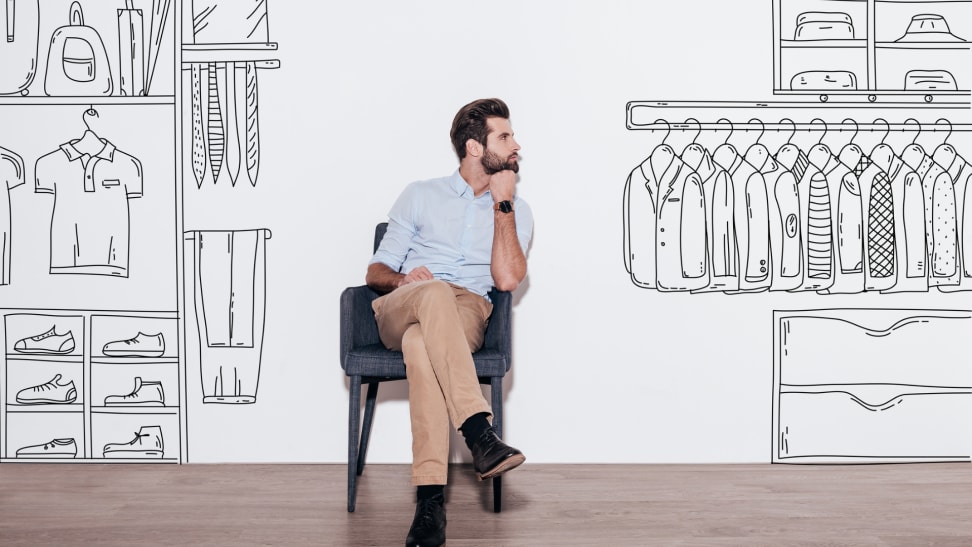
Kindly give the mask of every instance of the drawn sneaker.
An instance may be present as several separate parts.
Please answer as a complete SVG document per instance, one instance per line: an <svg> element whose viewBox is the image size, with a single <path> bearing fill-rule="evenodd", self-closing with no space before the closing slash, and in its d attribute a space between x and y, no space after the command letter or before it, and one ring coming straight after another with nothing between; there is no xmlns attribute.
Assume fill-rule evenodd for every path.
<svg viewBox="0 0 972 547"><path fill-rule="evenodd" d="M161 333L153 335L150 335L139 332L136 337L130 339L114 341L108 343L104 345L103 350L104 355L108 356L123 357L133 356L142 357L159 357L163 355L165 348L164 338Z"/></svg>
<svg viewBox="0 0 972 547"><path fill-rule="evenodd" d="M160 426L142 426L139 431L135 433L135 438L129 442L125 443L110 443L105 445L103 451L104 458L163 458L164 449L161 428Z"/></svg>
<svg viewBox="0 0 972 547"><path fill-rule="evenodd" d="M77 454L77 446L74 438L68 438L66 439L54 439L47 443L41 445L27 446L17 450L16 455L19 458L75 458Z"/></svg>
<svg viewBox="0 0 972 547"><path fill-rule="evenodd" d="M17 403L30 405L39 404L68 404L76 402L77 392L73 380L63 384L58 383L62 378L61 374L57 374L53 379L43 384L23 389L18 392L16 398Z"/></svg>
<svg viewBox="0 0 972 547"><path fill-rule="evenodd" d="M133 391L126 395L112 395L105 398L104 402L105 406L124 406L128 405L151 406L164 406L164 392L160 381L144 381L139 377L135 377L135 386Z"/></svg>
<svg viewBox="0 0 972 547"><path fill-rule="evenodd" d="M55 333L56 326L52 326L47 332L37 335L24 338L16 342L14 350L21 353L38 354L70 354L75 348L75 343L71 330L64 334L59 335Z"/></svg>

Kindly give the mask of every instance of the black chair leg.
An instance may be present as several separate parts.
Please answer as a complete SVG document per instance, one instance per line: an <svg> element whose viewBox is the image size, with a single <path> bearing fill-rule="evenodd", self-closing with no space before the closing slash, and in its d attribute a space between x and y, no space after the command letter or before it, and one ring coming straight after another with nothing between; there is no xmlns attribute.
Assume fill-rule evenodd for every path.
<svg viewBox="0 0 972 547"><path fill-rule="evenodd" d="M491 404L493 416L493 426L497 433L502 439L503 421L503 377L492 377L490 382L491 388ZM494 513L501 513L502 477L495 477L493 480L493 497Z"/></svg>
<svg viewBox="0 0 972 547"><path fill-rule="evenodd" d="M357 470L357 475L361 475L364 469L367 451L370 439L370 435L373 423L377 394L380 383L376 381L368 384L365 407L364 420L361 436L361 440L360 447L358 451Z"/></svg>
<svg viewBox="0 0 972 547"><path fill-rule="evenodd" d="M356 495L358 458L358 446L360 429L361 376L350 376L349 403L349 430L348 453L348 512L354 512Z"/></svg>

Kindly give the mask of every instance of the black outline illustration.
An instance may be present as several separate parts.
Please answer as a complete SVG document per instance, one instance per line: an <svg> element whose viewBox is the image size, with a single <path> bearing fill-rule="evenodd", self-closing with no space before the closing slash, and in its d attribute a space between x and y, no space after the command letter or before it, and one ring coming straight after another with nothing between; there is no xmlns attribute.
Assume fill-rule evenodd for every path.
<svg viewBox="0 0 972 547"><path fill-rule="evenodd" d="M972 317L969 310L822 309L774 312L773 405L772 463L911 463L970 460L972 444L962 431L972 404L970 377L959 364L967 360L964 344Z"/></svg>
<svg viewBox="0 0 972 547"><path fill-rule="evenodd" d="M968 188L972 167L949 140L953 131L970 132L972 125L951 123L941 118L933 124L921 124L912 119L897 125L882 120L862 125L849 118L835 124L816 119L809 123L796 123L788 119L767 125L756 118L738 125L724 119L712 124L692 119L673 126L663 119L637 128L666 133L649 158L631 171L623 191L624 264L635 286L663 291L744 293L763 291L815 291L820 294L924 292L935 286L946 292L972 290L972 248L972 210ZM684 149L685 163L667 141L673 130L695 135ZM915 141L924 131L945 135L930 155ZM911 143L896 151L885 142L890 132L914 133ZM761 141L768 130L790 135L774 152ZM663 222L662 199L679 202L677 222ZM722 130L729 133L712 145L711 154L698 140L700 135ZM852 135L832 151L823 137L846 132ZM730 141L736 134L750 135L743 154ZM799 146L791 141L798 134L820 133L819 137ZM704 260L689 259L698 255L696 240L707 242ZM864 144L864 133L882 135L878 143ZM684 181L691 181L702 190L689 196ZM675 283L661 274L669 269L681 276ZM701 214L683 214L689 202ZM702 237L685 236L702 230Z"/></svg>
<svg viewBox="0 0 972 547"><path fill-rule="evenodd" d="M948 25L965 26L972 17L972 3L967 0L912 1L894 0L828 0L813 2L802 0L773 0L773 21L774 95L816 96L822 104L836 97L844 100L863 97L869 102L899 101L928 103L959 99L967 104L972 84L972 58L969 54L972 42L955 35L967 36L966 29L955 30Z"/></svg>
<svg viewBox="0 0 972 547"><path fill-rule="evenodd" d="M251 404L256 402L262 359L266 312L266 241L272 237L270 230L263 228L248 230L207 230L186 232L186 241L192 244L192 274L193 298L199 342L199 368L204 403L237 404Z"/></svg>

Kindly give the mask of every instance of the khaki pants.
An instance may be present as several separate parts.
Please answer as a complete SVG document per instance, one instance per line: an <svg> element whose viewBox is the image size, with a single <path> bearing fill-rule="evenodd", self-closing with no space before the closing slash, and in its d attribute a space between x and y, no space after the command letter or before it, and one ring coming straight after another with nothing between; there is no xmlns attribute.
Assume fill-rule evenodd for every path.
<svg viewBox="0 0 972 547"><path fill-rule="evenodd" d="M446 484L449 449L449 420L457 430L469 417L481 412L492 413L482 393L471 354L482 346L486 324L492 310L492 304L484 298L466 289L438 280L431 280L407 284L375 300L373 306L382 342L390 349L403 351L409 390L409 401L412 435L412 485Z"/></svg>

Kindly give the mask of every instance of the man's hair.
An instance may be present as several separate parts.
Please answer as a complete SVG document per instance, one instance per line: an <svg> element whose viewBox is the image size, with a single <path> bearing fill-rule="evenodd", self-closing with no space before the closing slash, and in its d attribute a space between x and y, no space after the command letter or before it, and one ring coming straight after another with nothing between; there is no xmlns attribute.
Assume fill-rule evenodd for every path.
<svg viewBox="0 0 972 547"><path fill-rule="evenodd" d="M491 117L497 117L509 120L509 108L503 101L497 98L488 98L474 101L462 107L455 116L450 133L451 140L458 157L461 161L466 155L466 143L469 139L473 139L485 147L489 130L487 126L487 119Z"/></svg>

